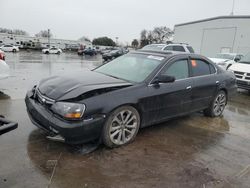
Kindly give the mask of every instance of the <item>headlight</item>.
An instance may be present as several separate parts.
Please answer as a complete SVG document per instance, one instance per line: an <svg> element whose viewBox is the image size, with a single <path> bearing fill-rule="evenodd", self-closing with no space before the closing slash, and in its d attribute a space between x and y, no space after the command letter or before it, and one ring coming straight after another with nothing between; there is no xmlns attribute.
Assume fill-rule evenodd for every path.
<svg viewBox="0 0 250 188"><path fill-rule="evenodd" d="M83 116L85 109L85 105L83 104L72 103L66 102L56 102L56 103L52 105L51 110L61 116L68 119L79 119Z"/></svg>

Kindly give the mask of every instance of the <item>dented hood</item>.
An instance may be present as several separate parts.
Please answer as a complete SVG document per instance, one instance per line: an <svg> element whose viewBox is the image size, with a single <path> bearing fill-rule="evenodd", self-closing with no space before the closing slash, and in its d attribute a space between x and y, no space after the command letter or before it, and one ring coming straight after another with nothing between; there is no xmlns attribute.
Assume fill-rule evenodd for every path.
<svg viewBox="0 0 250 188"><path fill-rule="evenodd" d="M83 71L83 72L75 74L68 75L62 76L55 76L51 77L41 80L38 86L38 88L41 93L49 98L56 100L64 100L77 97L78 96L92 90L111 87L121 86L132 85L131 83L115 78L96 72L92 71Z"/></svg>

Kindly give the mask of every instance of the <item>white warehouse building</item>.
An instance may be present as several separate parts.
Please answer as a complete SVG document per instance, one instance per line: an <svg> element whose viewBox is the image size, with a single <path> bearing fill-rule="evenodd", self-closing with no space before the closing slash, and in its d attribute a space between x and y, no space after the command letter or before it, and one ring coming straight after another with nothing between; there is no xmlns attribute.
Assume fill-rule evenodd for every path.
<svg viewBox="0 0 250 188"><path fill-rule="evenodd" d="M188 43L194 48L195 52L209 57L213 57L218 53L240 53L244 55L250 51L250 16L222 16L201 20L191 22L175 25L174 32L175 30L174 43Z"/></svg>

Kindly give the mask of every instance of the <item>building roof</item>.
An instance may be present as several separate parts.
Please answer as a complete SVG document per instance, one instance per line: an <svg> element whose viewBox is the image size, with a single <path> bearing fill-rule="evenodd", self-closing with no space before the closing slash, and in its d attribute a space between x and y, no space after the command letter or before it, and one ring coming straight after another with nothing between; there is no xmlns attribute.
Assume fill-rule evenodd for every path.
<svg viewBox="0 0 250 188"><path fill-rule="evenodd" d="M204 22L215 20L222 19L250 19L250 15L240 15L236 16L221 16L209 18L195 21L188 22L175 25L175 27L187 25L199 23Z"/></svg>

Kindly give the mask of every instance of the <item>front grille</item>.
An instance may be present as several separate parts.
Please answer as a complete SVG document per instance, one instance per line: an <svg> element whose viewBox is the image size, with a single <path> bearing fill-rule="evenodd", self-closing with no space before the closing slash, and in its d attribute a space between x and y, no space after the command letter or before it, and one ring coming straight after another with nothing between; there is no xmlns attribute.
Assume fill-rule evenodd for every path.
<svg viewBox="0 0 250 188"><path fill-rule="evenodd" d="M246 89L250 89L250 82L245 81L237 80L237 86L240 88Z"/></svg>
<svg viewBox="0 0 250 188"><path fill-rule="evenodd" d="M41 94L39 90L37 88L35 91L35 99L41 104L50 106L55 103L55 100L49 98Z"/></svg>
<svg viewBox="0 0 250 188"><path fill-rule="evenodd" d="M245 72L236 71L234 71L235 74L242 75L243 77L244 73Z"/></svg>
<svg viewBox="0 0 250 188"><path fill-rule="evenodd" d="M236 75L235 74L236 78L238 78L242 79L243 77L244 76Z"/></svg>

